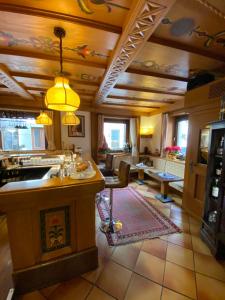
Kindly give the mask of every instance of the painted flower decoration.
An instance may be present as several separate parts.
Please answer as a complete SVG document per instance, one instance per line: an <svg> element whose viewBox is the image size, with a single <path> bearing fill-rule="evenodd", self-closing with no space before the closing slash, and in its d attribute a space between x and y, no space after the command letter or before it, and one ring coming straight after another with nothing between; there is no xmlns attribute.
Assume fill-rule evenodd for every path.
<svg viewBox="0 0 225 300"><path fill-rule="evenodd" d="M112 6L123 9L128 10L130 9L128 8L123 6L112 2L113 0L109 1L111 0L77 0L77 2L80 8L84 13L88 14L92 14L95 12L91 9L90 4L99 5L97 6L103 5L107 8L108 12L111 12L112 10Z"/></svg>
<svg viewBox="0 0 225 300"><path fill-rule="evenodd" d="M77 49L77 54L82 57L85 58L89 55L90 55L91 51L90 48L89 50L87 45L82 45L84 46L78 46Z"/></svg>
<svg viewBox="0 0 225 300"><path fill-rule="evenodd" d="M57 216L53 216L51 220L51 225L56 225L60 223L60 221L58 217Z"/></svg>
<svg viewBox="0 0 225 300"><path fill-rule="evenodd" d="M18 44L17 39L14 38L12 34L1 31L0 32L0 44L3 46L8 46L8 47L17 45Z"/></svg>

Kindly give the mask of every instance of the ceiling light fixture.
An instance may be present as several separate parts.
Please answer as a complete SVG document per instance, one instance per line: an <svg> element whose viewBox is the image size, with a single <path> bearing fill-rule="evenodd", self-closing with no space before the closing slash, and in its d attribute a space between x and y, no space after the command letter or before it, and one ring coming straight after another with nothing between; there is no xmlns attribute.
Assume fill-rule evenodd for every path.
<svg viewBox="0 0 225 300"><path fill-rule="evenodd" d="M41 111L39 116L35 119L35 123L39 125L43 125L48 126L52 125L52 120L48 115L45 111L44 113L44 101L42 103L43 109ZM44 93L41 93L41 95L43 99L44 100Z"/></svg>
<svg viewBox="0 0 225 300"><path fill-rule="evenodd" d="M60 27L56 27L55 26L54 31L55 36L59 38L60 42L59 47L60 45L60 76L56 77L55 80L55 84L53 87L49 88L46 94L45 99L45 103L48 108L53 110L62 111L68 111L72 112L77 110L79 108L80 104L80 98L78 94L74 91L73 91L69 85L69 80L64 76L63 69L63 62L62 53L63 55L62 39L65 37L66 33L64 29Z"/></svg>
<svg viewBox="0 0 225 300"><path fill-rule="evenodd" d="M62 124L65 125L74 125L76 126L80 124L80 119L74 114L76 113L70 112L66 112L64 116L62 118Z"/></svg>

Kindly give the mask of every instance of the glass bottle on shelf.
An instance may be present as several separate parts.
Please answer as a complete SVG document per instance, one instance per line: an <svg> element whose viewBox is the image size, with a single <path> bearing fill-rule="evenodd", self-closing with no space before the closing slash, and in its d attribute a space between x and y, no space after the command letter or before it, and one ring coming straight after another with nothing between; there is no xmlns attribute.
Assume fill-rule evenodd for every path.
<svg viewBox="0 0 225 300"><path fill-rule="evenodd" d="M222 173L222 161L220 161L218 165L217 164L215 172L217 177L220 177Z"/></svg>
<svg viewBox="0 0 225 300"><path fill-rule="evenodd" d="M216 223L217 219L217 214L219 213L215 210L210 212L209 211L208 220L210 223Z"/></svg>
<svg viewBox="0 0 225 300"><path fill-rule="evenodd" d="M221 98L221 104L220 109L219 120L225 120L225 93L224 93Z"/></svg>
<svg viewBox="0 0 225 300"><path fill-rule="evenodd" d="M213 198L217 199L219 195L219 179L217 178L216 177L212 185L212 190L211 194L213 197Z"/></svg>
<svg viewBox="0 0 225 300"><path fill-rule="evenodd" d="M218 147L217 150L217 154L222 156L223 155L224 143L224 137L222 136Z"/></svg>

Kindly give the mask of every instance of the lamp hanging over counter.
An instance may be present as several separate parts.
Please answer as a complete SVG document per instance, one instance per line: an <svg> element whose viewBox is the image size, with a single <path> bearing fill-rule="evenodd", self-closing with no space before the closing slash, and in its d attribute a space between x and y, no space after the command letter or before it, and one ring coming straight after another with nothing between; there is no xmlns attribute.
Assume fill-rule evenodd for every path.
<svg viewBox="0 0 225 300"><path fill-rule="evenodd" d="M80 98L78 94L74 91L73 91L69 85L69 80L64 76L63 69L63 61L62 54L63 50L62 43L62 39L65 37L66 33L64 29L60 27L56 27L55 26L54 31L55 36L59 38L60 42L60 76L56 77L55 80L55 84L53 87L49 88L46 94L45 99L45 103L48 109L52 109L53 110L71 112L75 111L79 108L80 104Z"/></svg>
<svg viewBox="0 0 225 300"><path fill-rule="evenodd" d="M66 112L64 116L62 118L62 124L65 125L75 125L75 126L80 124L80 119L74 114L76 113L70 112Z"/></svg>
<svg viewBox="0 0 225 300"><path fill-rule="evenodd" d="M40 115L35 119L36 124L48 126L52 125L52 120L44 110L44 94L42 91L41 95L43 99L42 105L43 109L40 111Z"/></svg>

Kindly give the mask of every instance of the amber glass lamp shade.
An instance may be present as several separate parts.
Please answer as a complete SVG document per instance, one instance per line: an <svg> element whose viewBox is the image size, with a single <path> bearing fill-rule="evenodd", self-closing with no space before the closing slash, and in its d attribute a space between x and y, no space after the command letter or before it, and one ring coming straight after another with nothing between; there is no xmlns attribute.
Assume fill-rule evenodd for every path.
<svg viewBox="0 0 225 300"><path fill-rule="evenodd" d="M52 125L52 120L43 110L38 117L37 117L35 121L37 123L35 124L43 125L47 126Z"/></svg>
<svg viewBox="0 0 225 300"><path fill-rule="evenodd" d="M75 111L79 108L80 104L80 98L78 94L74 91L73 91L69 85L69 81L67 78L60 76L62 77L56 77L55 80L55 85L49 89L48 90L45 97L45 103L48 108L53 110L62 111L71 111L69 112Z"/></svg>
<svg viewBox="0 0 225 300"><path fill-rule="evenodd" d="M65 125L79 125L80 123L80 119L72 112L66 112L62 119L62 124Z"/></svg>

